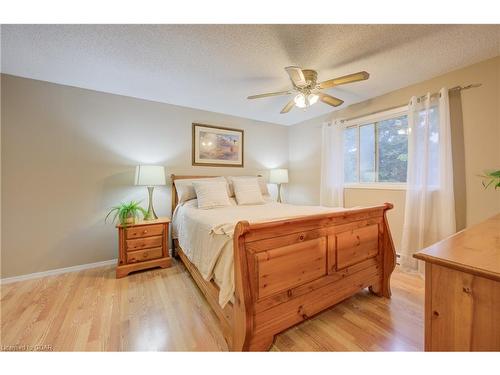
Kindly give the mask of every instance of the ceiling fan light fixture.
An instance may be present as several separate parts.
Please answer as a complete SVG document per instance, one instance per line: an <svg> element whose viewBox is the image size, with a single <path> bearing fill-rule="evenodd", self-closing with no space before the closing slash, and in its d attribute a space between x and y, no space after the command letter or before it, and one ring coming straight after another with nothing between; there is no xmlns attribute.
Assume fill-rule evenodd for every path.
<svg viewBox="0 0 500 375"><path fill-rule="evenodd" d="M319 97L317 94L310 94L309 93L308 98L309 105L313 105L314 104L318 101Z"/></svg>
<svg viewBox="0 0 500 375"><path fill-rule="evenodd" d="M344 85L365 80L369 78L369 73L365 71L354 73L324 81L317 83L317 71L310 69L305 69L295 66L289 66L285 68L293 87L289 90L248 96L248 99L253 99L294 94L293 98L283 107L280 113L283 114L289 113L295 107L305 109L315 104L320 101L325 104L334 107L340 107L345 101L320 91L341 85Z"/></svg>
<svg viewBox="0 0 500 375"><path fill-rule="evenodd" d="M299 94L295 96L294 101L296 106L300 108L304 108L307 107L306 98L306 97L303 93L299 93Z"/></svg>

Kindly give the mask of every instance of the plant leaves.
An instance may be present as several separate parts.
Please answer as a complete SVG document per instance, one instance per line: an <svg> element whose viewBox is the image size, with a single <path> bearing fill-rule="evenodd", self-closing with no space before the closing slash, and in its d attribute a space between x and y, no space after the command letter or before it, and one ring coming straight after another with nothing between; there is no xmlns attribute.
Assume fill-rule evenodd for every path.
<svg viewBox="0 0 500 375"><path fill-rule="evenodd" d="M479 176L483 178L482 184L485 189L486 189L491 185L493 184L495 186L495 190L499 188L500 188L500 170L495 170L493 171L485 172L485 175Z"/></svg>
<svg viewBox="0 0 500 375"><path fill-rule="evenodd" d="M128 217L132 217L139 218L141 213L145 216L147 212L144 208L140 206L141 201L131 201L127 203L125 202L120 203L120 205L115 206L110 209L105 218L105 223L110 215L114 213L113 217L112 222L116 222L117 217L122 225L126 225L125 221Z"/></svg>

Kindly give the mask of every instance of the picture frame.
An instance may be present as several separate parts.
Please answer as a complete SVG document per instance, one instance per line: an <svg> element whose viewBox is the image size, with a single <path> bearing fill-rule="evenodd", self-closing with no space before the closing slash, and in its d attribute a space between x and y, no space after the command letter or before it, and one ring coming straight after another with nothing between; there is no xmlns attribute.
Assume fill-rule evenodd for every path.
<svg viewBox="0 0 500 375"><path fill-rule="evenodd" d="M244 131L241 129L230 128L196 123L192 123L192 166L199 166L236 167L244 167Z"/></svg>

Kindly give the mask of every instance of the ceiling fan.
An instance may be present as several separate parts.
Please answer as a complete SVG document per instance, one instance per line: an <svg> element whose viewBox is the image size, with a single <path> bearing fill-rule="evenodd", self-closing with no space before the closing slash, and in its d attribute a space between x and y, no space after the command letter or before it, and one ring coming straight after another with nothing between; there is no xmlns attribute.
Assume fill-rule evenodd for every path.
<svg viewBox="0 0 500 375"><path fill-rule="evenodd" d="M342 104L343 100L322 92L320 90L328 89L337 86L364 80L369 79L369 73L363 71L317 83L317 71L309 69L304 69L294 66L285 67L285 69L289 76L293 86L291 90L248 96L247 99L254 99L273 96L288 95L297 93L292 100L290 100L280 112L282 114L287 113L295 106L302 108L306 108L314 104L319 100L326 104L336 107Z"/></svg>

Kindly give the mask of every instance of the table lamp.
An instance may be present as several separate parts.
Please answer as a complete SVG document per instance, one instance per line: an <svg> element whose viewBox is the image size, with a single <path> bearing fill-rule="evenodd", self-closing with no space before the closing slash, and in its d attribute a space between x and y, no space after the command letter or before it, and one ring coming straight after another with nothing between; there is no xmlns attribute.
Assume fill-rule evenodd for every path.
<svg viewBox="0 0 500 375"><path fill-rule="evenodd" d="M147 186L149 195L149 204L147 214L145 215L144 220L153 220L158 218L154 210L153 205L153 191L155 186L166 185L165 170L163 166L151 166L142 165L136 166L135 177L135 185L143 186Z"/></svg>
<svg viewBox="0 0 500 375"><path fill-rule="evenodd" d="M269 178L269 182L278 185L278 191L277 202L282 202L281 191L281 185L285 183L288 183L288 170L286 169L271 169L270 172Z"/></svg>

